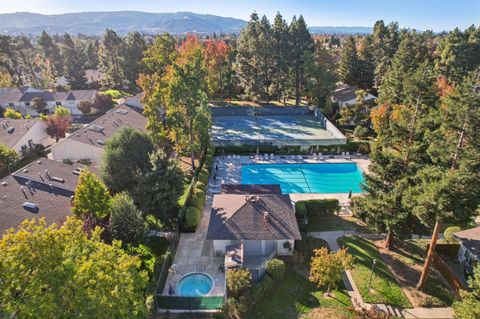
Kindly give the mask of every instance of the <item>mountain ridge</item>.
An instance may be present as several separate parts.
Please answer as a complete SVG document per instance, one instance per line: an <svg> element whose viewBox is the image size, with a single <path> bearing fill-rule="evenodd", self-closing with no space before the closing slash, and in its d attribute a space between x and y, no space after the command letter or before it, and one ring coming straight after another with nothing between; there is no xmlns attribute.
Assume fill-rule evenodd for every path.
<svg viewBox="0 0 480 319"><path fill-rule="evenodd" d="M67 32L73 34L101 35L107 27L122 35L132 31L137 31L147 34L154 34L166 32L174 34L197 33L201 34L224 33L237 33L248 23L240 19L209 14L201 14L190 12L174 12L156 13L137 11L86 11L57 14L45 14L26 12L4 13L0 15L0 34L18 35L23 33L36 35L45 30L50 33L61 34ZM372 32L372 28L367 27L323 26L313 26L309 28L312 33L335 34L354 34L359 33L363 34Z"/></svg>

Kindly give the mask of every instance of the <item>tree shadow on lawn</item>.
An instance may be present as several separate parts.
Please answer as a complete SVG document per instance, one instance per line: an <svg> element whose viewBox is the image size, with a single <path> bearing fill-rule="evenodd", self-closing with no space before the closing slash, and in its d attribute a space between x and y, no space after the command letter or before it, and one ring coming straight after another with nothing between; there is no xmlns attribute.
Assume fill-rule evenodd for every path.
<svg viewBox="0 0 480 319"><path fill-rule="evenodd" d="M370 232L367 226L360 221L352 217L329 216L325 217L319 216L309 216L308 229L309 232L320 231L350 230L355 230L361 233L366 233Z"/></svg>

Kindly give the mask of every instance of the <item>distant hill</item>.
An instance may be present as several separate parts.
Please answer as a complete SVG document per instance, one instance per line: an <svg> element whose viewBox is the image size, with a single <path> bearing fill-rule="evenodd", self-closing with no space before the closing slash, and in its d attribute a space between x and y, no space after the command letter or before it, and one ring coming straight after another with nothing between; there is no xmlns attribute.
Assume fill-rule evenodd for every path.
<svg viewBox="0 0 480 319"><path fill-rule="evenodd" d="M147 34L153 34L167 32L174 34L195 33L209 34L214 33L237 33L248 23L244 20L205 14L199 14L188 12L166 13L152 13L133 11L119 11L117 12L85 12L49 15L35 13L23 12L0 14L0 34L38 34L43 30L52 33L62 34L66 32L73 34L101 35L106 28L110 28L121 34L125 34L131 31L137 31ZM332 34L360 34L371 33L372 29L365 27L330 27L310 27L311 33Z"/></svg>

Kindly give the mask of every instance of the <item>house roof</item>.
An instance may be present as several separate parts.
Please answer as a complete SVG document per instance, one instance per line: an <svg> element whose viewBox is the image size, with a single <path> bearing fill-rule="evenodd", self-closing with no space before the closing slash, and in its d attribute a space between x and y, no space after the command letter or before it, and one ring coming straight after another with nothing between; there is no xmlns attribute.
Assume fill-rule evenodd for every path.
<svg viewBox="0 0 480 319"><path fill-rule="evenodd" d="M301 235L297 223L289 195L275 194L243 195L244 194L220 194L214 196L207 237L210 240L271 240L294 239L301 239Z"/></svg>
<svg viewBox="0 0 480 319"><path fill-rule="evenodd" d="M0 88L0 104L4 104L12 102L19 102L23 95L24 94L25 88Z"/></svg>
<svg viewBox="0 0 480 319"><path fill-rule="evenodd" d="M35 125L42 120L36 119L4 119L6 118L0 120L0 143L7 145L9 148L13 148L22 137Z"/></svg>
<svg viewBox="0 0 480 319"><path fill-rule="evenodd" d="M44 158L41 158L29 164L12 174L13 176L34 182L40 183L69 191L74 192L76 188L78 179L80 173L86 166L82 164L76 164L72 165Z"/></svg>
<svg viewBox="0 0 480 319"><path fill-rule="evenodd" d="M67 92L56 92L44 91L32 88L21 87L19 88L10 88L0 89L0 104L4 104L14 102L21 102L32 101L36 97L40 97L47 101L77 100L82 101L89 101L93 103L98 92L97 90L74 90Z"/></svg>
<svg viewBox="0 0 480 319"><path fill-rule="evenodd" d="M351 100L355 100L357 96L356 92L360 89L359 88L355 86L342 83L337 84L337 85L333 95L334 100L342 102L350 101ZM369 99L368 97L367 100Z"/></svg>
<svg viewBox="0 0 480 319"><path fill-rule="evenodd" d="M123 127L131 127L139 130L144 131L147 123L146 117L126 106L120 105L107 112L106 114L98 118L85 127L70 135L68 138L91 145L103 148L105 142L118 130Z"/></svg>
<svg viewBox="0 0 480 319"><path fill-rule="evenodd" d="M144 92L143 92L125 100L124 103L126 105L134 108L143 110L144 108L142 101L142 100L144 96Z"/></svg>
<svg viewBox="0 0 480 319"><path fill-rule="evenodd" d="M476 227L471 229L461 231L456 233L454 233L454 237L467 249L474 255L478 257L480 256L480 227Z"/></svg>
<svg viewBox="0 0 480 319"><path fill-rule="evenodd" d="M59 224L63 223L67 216L71 216L71 199L77 184L80 170L85 167L79 164L73 165L58 162L45 158L40 158L8 176L0 180L0 235L5 233L10 228L17 228L25 218L44 218L49 225L54 223ZM25 203L30 203L38 207L38 212L31 208L25 207Z"/></svg>

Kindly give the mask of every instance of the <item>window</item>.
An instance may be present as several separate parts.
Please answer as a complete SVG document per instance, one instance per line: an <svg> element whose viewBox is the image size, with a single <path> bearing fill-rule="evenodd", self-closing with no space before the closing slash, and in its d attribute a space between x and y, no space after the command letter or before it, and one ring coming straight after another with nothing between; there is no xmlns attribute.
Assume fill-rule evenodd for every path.
<svg viewBox="0 0 480 319"><path fill-rule="evenodd" d="M14 107L14 103L10 102L9 104L8 102L9 107Z"/></svg>
<svg viewBox="0 0 480 319"><path fill-rule="evenodd" d="M25 102L25 106L30 106L30 102Z"/></svg>
<svg viewBox="0 0 480 319"><path fill-rule="evenodd" d="M56 102L56 106L61 106L61 102L57 101Z"/></svg>

